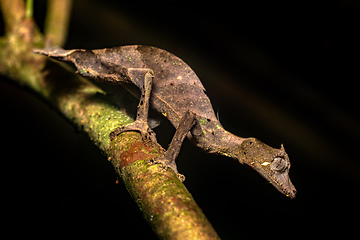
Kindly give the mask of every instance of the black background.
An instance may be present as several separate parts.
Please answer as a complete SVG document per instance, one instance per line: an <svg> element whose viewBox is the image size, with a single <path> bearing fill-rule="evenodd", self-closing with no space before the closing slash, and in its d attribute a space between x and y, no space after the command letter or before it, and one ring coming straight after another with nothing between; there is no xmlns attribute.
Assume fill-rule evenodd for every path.
<svg viewBox="0 0 360 240"><path fill-rule="evenodd" d="M224 127L238 136L258 138L273 147L279 147L282 142L291 159L290 176L299 193L295 200L287 199L253 171L226 157L206 155L186 141L178 158L178 170L186 176L185 184L222 239L270 237L324 237L339 232L343 234L356 230L356 223L359 212L359 149L360 125L358 111L359 68L358 33L360 6L356 1L316 1L260 2L256 1L236 2L225 1L204 3L177 1L116 1L75 0L73 7L69 35L65 48L100 48L134 44L152 45L168 50L186 61L201 79ZM78 131L54 109L28 90L2 78L0 92L2 107L2 160L4 209L11 211L7 221L15 226L28 226L33 234L45 234L44 229L53 230L51 234L86 234L101 233L104 238L119 234L136 238L157 239L154 235L121 182L116 184L116 176L110 164L82 133ZM163 147L169 143L174 131L167 122L155 130ZM46 1L35 1L35 18L41 25L45 14Z"/></svg>

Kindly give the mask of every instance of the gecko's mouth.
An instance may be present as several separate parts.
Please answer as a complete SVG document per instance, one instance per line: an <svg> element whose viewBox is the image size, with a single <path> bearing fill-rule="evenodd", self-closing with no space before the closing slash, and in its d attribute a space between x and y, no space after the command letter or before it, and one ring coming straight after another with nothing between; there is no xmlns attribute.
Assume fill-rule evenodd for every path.
<svg viewBox="0 0 360 240"><path fill-rule="evenodd" d="M286 184L287 186L284 187L284 183L281 187L281 185L277 183L274 185L276 189L277 189L285 195L290 198L293 199L297 196L296 195L297 192L294 186L291 182L290 179L289 180Z"/></svg>
<svg viewBox="0 0 360 240"><path fill-rule="evenodd" d="M281 173L277 172L273 173L273 175L269 176L261 174L267 180L274 186L277 190L285 195L290 198L293 199L295 198L297 192L289 177L288 172L289 171L286 171Z"/></svg>
<svg viewBox="0 0 360 240"><path fill-rule="evenodd" d="M246 164L256 171L280 192L290 198L293 199L295 198L297 192L294 186L290 180L288 173L289 173L289 167L288 167L283 171L276 171L269 169L264 170L264 167L257 163L252 162L254 163L250 164Z"/></svg>

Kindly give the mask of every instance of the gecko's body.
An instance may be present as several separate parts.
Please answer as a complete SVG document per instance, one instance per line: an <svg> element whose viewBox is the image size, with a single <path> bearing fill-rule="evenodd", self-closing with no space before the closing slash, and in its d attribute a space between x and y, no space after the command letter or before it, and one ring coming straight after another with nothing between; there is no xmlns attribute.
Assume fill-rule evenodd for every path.
<svg viewBox="0 0 360 240"><path fill-rule="evenodd" d="M221 152L222 149L227 148L232 144L235 139L228 141L233 135L225 130L216 117L209 98L205 93L205 89L200 80L195 73L184 61L173 54L161 49L153 47L132 45L133 46L124 46L101 51L112 51L117 53L117 57L113 65L128 68L150 69L154 71L154 75L150 100L150 107L164 116L170 121L176 129L187 111L194 113L199 120L188 135L191 141L204 150L210 153L214 153Z"/></svg>
<svg viewBox="0 0 360 240"><path fill-rule="evenodd" d="M148 117L147 113L149 106L166 117L177 130L168 150L153 162L165 164L170 167L177 173L175 161L185 135L196 145L209 153L220 154L237 159L240 163L248 165L257 171L280 191L291 198L295 197L296 191L289 178L288 174L290 166L290 161L283 147L279 149L274 149L254 138L240 138L226 131L216 117L209 99L205 93L205 89L194 71L182 60L169 52L155 47L133 45L99 50L65 50L61 49L35 50L35 52L65 61L72 61L83 76L90 77L100 81L116 83L131 82L140 89L141 94L137 117L134 123L118 129L113 132L112 139L121 132L135 130L139 131L146 137L156 142L155 135L149 128L147 124Z"/></svg>

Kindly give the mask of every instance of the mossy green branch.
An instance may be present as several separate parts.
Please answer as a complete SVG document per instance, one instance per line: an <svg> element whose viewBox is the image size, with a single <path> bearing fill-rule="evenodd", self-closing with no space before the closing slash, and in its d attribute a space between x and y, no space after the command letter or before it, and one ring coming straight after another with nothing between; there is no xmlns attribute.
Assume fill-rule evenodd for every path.
<svg viewBox="0 0 360 240"><path fill-rule="evenodd" d="M50 61L45 64L39 80L39 85L43 86L41 94L56 107L79 128L83 130L89 137L104 153L122 179L133 198L137 203L145 218L151 225L161 239L217 239L216 233L185 187L178 179L175 173L171 170L164 171L160 165L148 165L147 160L158 156L164 151L154 144L143 142L139 133L133 132L127 132L119 135L114 141L110 141L109 135L111 131L123 124L131 123L133 120L116 106L105 100L100 89L87 80L69 71L60 64Z"/></svg>
<svg viewBox="0 0 360 240"><path fill-rule="evenodd" d="M31 18L29 19L33 18L33 0L26 0L26 18Z"/></svg>
<svg viewBox="0 0 360 240"><path fill-rule="evenodd" d="M155 144L144 143L139 133L133 132L126 132L117 136L116 140L110 141L109 133L121 125L134 121L122 109L107 101L102 90L87 80L77 75L63 65L50 61L45 57L33 54L30 49L45 45L45 39L38 31L32 19L25 17L25 3L21 0L0 0L2 10L7 29L6 36L0 40L0 73L8 77L39 94L42 98L50 103L77 127L83 130L95 144L99 147L121 177L130 193L143 213L144 217L150 224L158 236L162 239L218 239L218 236L186 188L178 179L175 173L170 168L166 171L159 165L148 165L147 160L158 156L164 151Z"/></svg>

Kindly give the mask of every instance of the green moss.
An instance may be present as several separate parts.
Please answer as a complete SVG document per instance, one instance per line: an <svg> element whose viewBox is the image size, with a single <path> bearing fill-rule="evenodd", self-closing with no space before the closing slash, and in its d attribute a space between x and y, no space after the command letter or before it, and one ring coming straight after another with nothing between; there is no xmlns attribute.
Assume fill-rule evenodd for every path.
<svg viewBox="0 0 360 240"><path fill-rule="evenodd" d="M199 123L202 125L208 124L207 123L207 119L202 117L199 119Z"/></svg>
<svg viewBox="0 0 360 240"><path fill-rule="evenodd" d="M81 69L79 73L82 75L88 71L84 68L82 69Z"/></svg>

